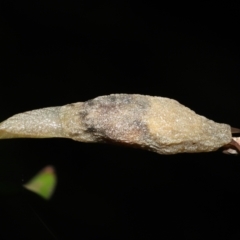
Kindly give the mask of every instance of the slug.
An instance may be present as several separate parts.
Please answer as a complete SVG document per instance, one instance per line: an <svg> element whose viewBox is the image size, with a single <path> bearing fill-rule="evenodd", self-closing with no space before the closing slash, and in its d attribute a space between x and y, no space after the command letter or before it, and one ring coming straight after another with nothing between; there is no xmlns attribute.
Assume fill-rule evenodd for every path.
<svg viewBox="0 0 240 240"><path fill-rule="evenodd" d="M63 138L69 138L77 141L89 143L93 142L112 143L141 148L161 154L194 153L215 151L222 148L224 153L237 154L240 150L240 138L233 138L232 134L240 132L239 129L231 128L229 124L217 123L197 114L193 111L173 99L135 94L112 94L107 96L101 96L85 102L74 103L62 106L45 108L26 112L15 115L0 123L0 139L13 138L50 138L54 137Z"/></svg>

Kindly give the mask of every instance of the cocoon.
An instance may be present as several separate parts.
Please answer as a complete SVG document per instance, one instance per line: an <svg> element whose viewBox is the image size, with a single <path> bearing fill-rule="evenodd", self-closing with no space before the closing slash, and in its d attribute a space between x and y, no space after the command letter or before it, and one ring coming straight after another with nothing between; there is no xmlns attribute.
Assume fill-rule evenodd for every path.
<svg viewBox="0 0 240 240"><path fill-rule="evenodd" d="M240 148L236 138L232 139L232 129L228 124L218 123L197 114L173 99L135 94L112 94L107 96L101 96L85 102L81 102L65 105L61 107L53 107L40 109L18 114L8 119L0 124L0 138L42 138L57 137L70 138L77 141L84 142L98 142L119 144L146 149L161 154L194 153L215 151L223 147L226 153L237 153ZM239 129L234 129L237 133Z"/></svg>

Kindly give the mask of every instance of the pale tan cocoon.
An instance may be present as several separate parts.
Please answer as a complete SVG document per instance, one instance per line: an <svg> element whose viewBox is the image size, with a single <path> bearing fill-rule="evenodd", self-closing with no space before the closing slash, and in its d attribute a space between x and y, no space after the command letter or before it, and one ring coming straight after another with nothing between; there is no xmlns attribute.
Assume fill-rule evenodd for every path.
<svg viewBox="0 0 240 240"><path fill-rule="evenodd" d="M64 137L83 142L108 142L122 144L147 149L162 154L166 154L206 152L214 151L230 143L232 139L231 129L229 125L225 124L216 123L202 116L198 115L193 111L174 100L160 97L155 97L133 94L113 94L111 95L98 97L92 100L66 105L62 107L50 108L42 109L16 115L0 124L0 138L7 138L6 131L12 137ZM16 128L9 126L8 122L15 122ZM26 120L27 115L29 119Z"/></svg>

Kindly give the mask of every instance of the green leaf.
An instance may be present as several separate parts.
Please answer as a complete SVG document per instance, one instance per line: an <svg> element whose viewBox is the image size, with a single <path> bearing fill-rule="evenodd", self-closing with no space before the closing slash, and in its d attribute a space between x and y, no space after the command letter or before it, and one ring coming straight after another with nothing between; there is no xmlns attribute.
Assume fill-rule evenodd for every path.
<svg viewBox="0 0 240 240"><path fill-rule="evenodd" d="M53 194L54 191L56 186L57 180L57 178L54 167L52 166L47 166L43 169L27 183L23 185L23 187L37 194L47 200L49 200Z"/></svg>

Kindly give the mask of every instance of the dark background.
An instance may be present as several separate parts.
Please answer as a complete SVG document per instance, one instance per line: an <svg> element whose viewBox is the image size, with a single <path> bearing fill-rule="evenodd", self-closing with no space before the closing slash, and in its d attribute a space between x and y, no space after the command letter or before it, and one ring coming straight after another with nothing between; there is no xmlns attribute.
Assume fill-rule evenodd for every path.
<svg viewBox="0 0 240 240"><path fill-rule="evenodd" d="M192 4L171 2L162 4L156 4L152 2L112 1L19 1L9 1L0 2L0 122L14 114L43 107L63 105L69 103L88 100L97 96L113 93L138 93L173 98L202 115L219 122L227 123L235 127L240 127L239 109L239 83L240 69L239 6L233 2L215 4L210 1L196 1ZM19 140L2 140L0 150L0 239L130 239L240 239L239 217L240 213L240 160L238 156L225 155L220 152L200 154L184 154L172 156L164 156L145 151L115 146L95 144L86 144L63 139L47 139L37 140L21 139ZM48 163L55 166L59 181L54 197L48 203L29 192L20 189L21 184L27 181Z"/></svg>

